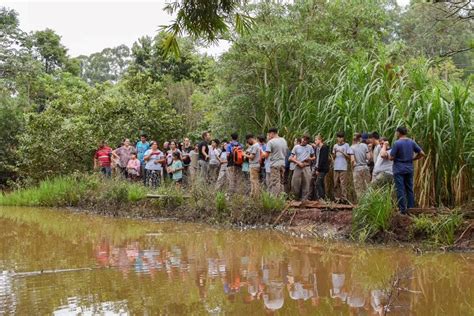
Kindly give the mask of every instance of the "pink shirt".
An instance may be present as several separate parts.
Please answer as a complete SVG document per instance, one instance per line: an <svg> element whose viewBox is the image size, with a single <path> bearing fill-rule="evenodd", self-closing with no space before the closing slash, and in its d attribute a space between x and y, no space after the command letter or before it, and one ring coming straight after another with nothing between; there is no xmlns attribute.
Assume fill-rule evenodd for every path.
<svg viewBox="0 0 474 316"><path fill-rule="evenodd" d="M127 168L128 169L135 169L138 173L140 169L140 160L138 159L131 159L128 161Z"/></svg>

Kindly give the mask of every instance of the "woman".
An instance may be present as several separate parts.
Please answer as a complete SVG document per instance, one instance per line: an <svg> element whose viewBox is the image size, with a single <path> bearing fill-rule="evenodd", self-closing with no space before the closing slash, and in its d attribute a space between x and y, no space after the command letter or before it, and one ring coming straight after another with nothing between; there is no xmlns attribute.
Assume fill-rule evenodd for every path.
<svg viewBox="0 0 474 316"><path fill-rule="evenodd" d="M181 161L181 151L178 149L176 141L173 140L169 142L169 149L166 154L167 173L169 178L172 179L172 175L171 166L173 162L174 161L173 156L175 153L179 155Z"/></svg>
<svg viewBox="0 0 474 316"><path fill-rule="evenodd" d="M156 189L160 182L161 178L162 164L166 162L164 154L158 148L157 142L153 141L151 144L151 148L145 152L144 159L146 163L145 167L146 177L145 185L147 186L151 184L152 188Z"/></svg>
<svg viewBox="0 0 474 316"><path fill-rule="evenodd" d="M130 145L130 140L128 139L124 139L123 144L122 146L117 149L113 151L113 155L118 161L117 165L118 169L122 175L126 178L128 177L127 168L128 161L130 160L131 156L132 153L136 153L136 151L134 147Z"/></svg>
<svg viewBox="0 0 474 316"><path fill-rule="evenodd" d="M212 140L211 144L209 148L209 177L208 179L210 184L215 184L216 181L218 177L220 166L219 157L221 152L218 148L219 141L216 139L217 140Z"/></svg>

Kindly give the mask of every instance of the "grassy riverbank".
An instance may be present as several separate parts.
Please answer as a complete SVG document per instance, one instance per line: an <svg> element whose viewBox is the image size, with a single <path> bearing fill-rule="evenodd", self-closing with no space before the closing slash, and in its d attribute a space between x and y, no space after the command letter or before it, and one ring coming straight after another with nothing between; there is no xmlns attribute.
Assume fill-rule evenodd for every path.
<svg viewBox="0 0 474 316"><path fill-rule="evenodd" d="M247 195L235 195L230 197L223 192L217 192L212 188L205 185L197 185L184 189L178 188L171 183L165 183L153 192L139 184L117 179L106 180L94 175L72 175L45 180L37 186L17 190L0 196L0 205L9 206L54 207L72 207L94 213L111 216L149 218L173 218L185 221L195 221L213 224L248 225L272 225L287 205L283 197L276 198L265 192L257 199L252 199ZM413 217L401 216L396 213L392 187L370 188L362 198L358 206L352 211L332 211L320 212L315 216L297 213L295 209L289 213L291 230L298 232L298 228L304 227L304 233L299 229L300 234L322 236L321 230L328 230L328 224L339 238L345 238L361 242L385 242L389 241L420 242L431 247L440 247L458 245L460 235L468 229L469 224L458 211L446 211L441 214ZM149 192L162 197L157 199L146 198ZM283 218L281 225L289 224ZM308 223L321 225L314 225L309 228ZM463 238L470 238L465 233Z"/></svg>

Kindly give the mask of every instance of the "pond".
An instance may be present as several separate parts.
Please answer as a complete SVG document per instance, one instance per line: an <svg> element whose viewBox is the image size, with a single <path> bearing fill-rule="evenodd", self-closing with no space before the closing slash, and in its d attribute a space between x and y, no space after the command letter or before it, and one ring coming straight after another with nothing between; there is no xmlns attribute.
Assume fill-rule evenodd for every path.
<svg viewBox="0 0 474 316"><path fill-rule="evenodd" d="M252 230L218 229L206 225L117 219L81 214L60 210L0 207L0 314L39 315L88 315L95 314L118 315L200 315L205 314L248 315L261 314L296 315L382 315L381 302L391 301L389 315L474 315L474 254L439 253L418 255L406 248L365 247L342 243L305 240L268 230ZM383 288L392 288L390 299L379 290ZM399 280L398 290L390 286L391 281Z"/></svg>

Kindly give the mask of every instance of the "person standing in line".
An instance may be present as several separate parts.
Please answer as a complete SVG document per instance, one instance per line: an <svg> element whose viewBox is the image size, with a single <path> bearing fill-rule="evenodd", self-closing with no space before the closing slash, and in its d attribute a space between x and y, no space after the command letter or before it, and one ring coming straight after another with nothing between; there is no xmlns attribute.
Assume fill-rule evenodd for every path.
<svg viewBox="0 0 474 316"><path fill-rule="evenodd" d="M145 134L141 134L140 139L141 140L136 143L135 149L136 148L137 157L140 162L140 175L142 178L144 185L145 183L145 164L144 155L147 150L150 149L150 145L148 141L147 140L147 135Z"/></svg>
<svg viewBox="0 0 474 316"><path fill-rule="evenodd" d="M292 193L292 179L294 171L296 167L296 163L291 160L292 152L293 151L288 150L285 162L285 181L284 188L285 186L285 191L288 195ZM293 148L297 147L296 146L301 144L301 138L297 137L296 139L295 137L293 144Z"/></svg>
<svg viewBox="0 0 474 316"><path fill-rule="evenodd" d="M211 140L211 136L209 132L204 132L202 135L202 141L199 143L198 148L198 156L199 174L202 181L206 182L208 181L209 171L209 141Z"/></svg>
<svg viewBox="0 0 474 316"><path fill-rule="evenodd" d="M172 179L176 186L181 187L182 183L183 175L183 171L184 167L181 160L181 156L179 152L175 151L172 155L173 161L170 167L171 169Z"/></svg>
<svg viewBox="0 0 474 316"><path fill-rule="evenodd" d="M379 155L377 160L375 163L372 178L372 183L378 186L384 186L382 185L393 183L393 162L389 158L391 151L390 145L388 140L385 136L380 139L380 144L382 148Z"/></svg>
<svg viewBox="0 0 474 316"><path fill-rule="evenodd" d="M381 150L380 135L375 131L371 133L370 132L368 140L369 156L368 163L370 171L370 175L371 173L372 175L375 164L378 159Z"/></svg>
<svg viewBox="0 0 474 316"><path fill-rule="evenodd" d="M345 142L344 136L344 132L340 132L336 134L337 138L337 143L333 146L334 166L334 193L336 201L346 203L348 202L347 195L348 178L347 176L348 164L348 160L351 154L351 149L349 145Z"/></svg>
<svg viewBox="0 0 474 316"><path fill-rule="evenodd" d="M251 146L248 150L245 155L248 160L249 165L250 179L250 192L252 197L258 197L260 193L260 165L261 161L260 157L261 153L261 145L257 141L253 134L248 134L246 137L247 143Z"/></svg>
<svg viewBox="0 0 474 316"><path fill-rule="evenodd" d="M227 173L229 181L229 193L233 194L237 192L239 184L243 178L242 170L243 158L243 146L238 140L238 134L234 132L231 136L231 142L227 146L226 150L227 154Z"/></svg>
<svg viewBox="0 0 474 316"><path fill-rule="evenodd" d="M268 132L269 140L267 143L267 145L265 153L265 157L270 160L270 177L269 190L274 196L278 196L284 192L284 186L285 160L288 150L288 146L286 140L278 135L278 128L270 128Z"/></svg>
<svg viewBox="0 0 474 316"><path fill-rule="evenodd" d="M151 148L145 152L144 159L146 162L145 168L146 176L145 186L149 186L151 182L151 186L154 190L159 186L161 179L162 168L162 164L166 162L166 158L164 154L158 148L158 143L155 141L151 141Z"/></svg>
<svg viewBox="0 0 474 316"><path fill-rule="evenodd" d="M209 148L209 182L210 184L215 185L215 184L217 180L220 168L220 163L218 159L219 159L220 152L218 147L219 143L219 140L215 139L211 141L211 144Z"/></svg>
<svg viewBox="0 0 474 316"><path fill-rule="evenodd" d="M123 141L123 145L112 152L113 156L115 156L118 160L118 167L120 171L120 173L124 178L128 178L127 166L130 159L132 153L135 153L135 149L131 144L129 139L124 139Z"/></svg>
<svg viewBox="0 0 474 316"><path fill-rule="evenodd" d="M195 182L197 175L198 177L199 171L199 148L198 144L195 144L192 151L189 153L190 161L189 173L190 173L191 182Z"/></svg>
<svg viewBox="0 0 474 316"><path fill-rule="evenodd" d="M312 180L314 184L313 187L313 197L315 200L324 199L326 198L325 189L325 177L329 171L330 164L329 159L329 148L324 142L322 135L317 135L315 138L315 146L316 150L315 155L316 156L313 174Z"/></svg>
<svg viewBox="0 0 474 316"><path fill-rule="evenodd" d="M353 139L353 144L351 147L352 154L351 157L351 161L353 169L353 179L357 200L360 200L361 197L366 190L371 178L368 165L369 151L367 145L361 141L361 133L356 133Z"/></svg>
<svg viewBox="0 0 474 316"><path fill-rule="evenodd" d="M133 180L131 181L136 181L138 178L140 174L141 165L140 164L140 160L137 159L137 154L132 152L131 157L127 164L127 172L129 179Z"/></svg>
<svg viewBox="0 0 474 316"><path fill-rule="evenodd" d="M219 174L217 180L216 184L216 188L218 191L222 191L225 186L226 182L228 181L227 176L227 154L226 150L227 144L227 140L223 140L221 146L221 151L218 160L220 164Z"/></svg>
<svg viewBox="0 0 474 316"><path fill-rule="evenodd" d="M173 140L169 142L169 149L167 153L166 154L166 161L167 165L166 165L168 177L172 180L173 179L171 169L172 169L171 166L174 160L173 157L173 156L176 152L180 157L180 162L181 160L181 152L178 148L177 145L177 141Z"/></svg>
<svg viewBox="0 0 474 316"><path fill-rule="evenodd" d="M425 154L419 145L411 139L407 137L408 132L405 127L398 127L396 130L396 134L397 140L393 145L388 159L393 160L393 172L395 185L397 193L398 206L401 214L408 214L408 209L414 208L415 204L414 187L413 183L414 169L413 161L423 158Z"/></svg>
<svg viewBox="0 0 474 316"><path fill-rule="evenodd" d="M290 161L295 164L295 168L292 175L291 182L291 188L293 196L298 199L304 201L309 199L309 192L311 177L311 161L314 160L314 151L313 147L309 143L311 138L307 135L305 135L301 138L301 142L294 147L291 152Z"/></svg>
<svg viewBox="0 0 474 316"><path fill-rule="evenodd" d="M167 165L168 161L167 156L167 154L170 149L169 141L165 141L163 144L163 149L162 151L165 158L164 162L162 164L161 175L163 180L169 179L168 178L169 176L167 170L168 170Z"/></svg>
<svg viewBox="0 0 474 316"><path fill-rule="evenodd" d="M94 167L95 169L100 168L100 172L105 176L109 178L111 177L111 164L112 150L107 144L105 141L102 141L99 146L99 147L94 156Z"/></svg>
<svg viewBox="0 0 474 316"><path fill-rule="evenodd" d="M266 186L266 172L265 168L266 164L266 160L264 157L263 153L265 152L266 148L266 137L262 135L261 135L257 137L258 142L260 146L260 182L261 184Z"/></svg>
<svg viewBox="0 0 474 316"><path fill-rule="evenodd" d="M190 167L191 161L190 154L193 149L193 147L190 142L189 138L185 137L184 140L181 150L182 154L182 160L184 169L183 172L183 183L187 185L189 181L191 176L190 171Z"/></svg>

